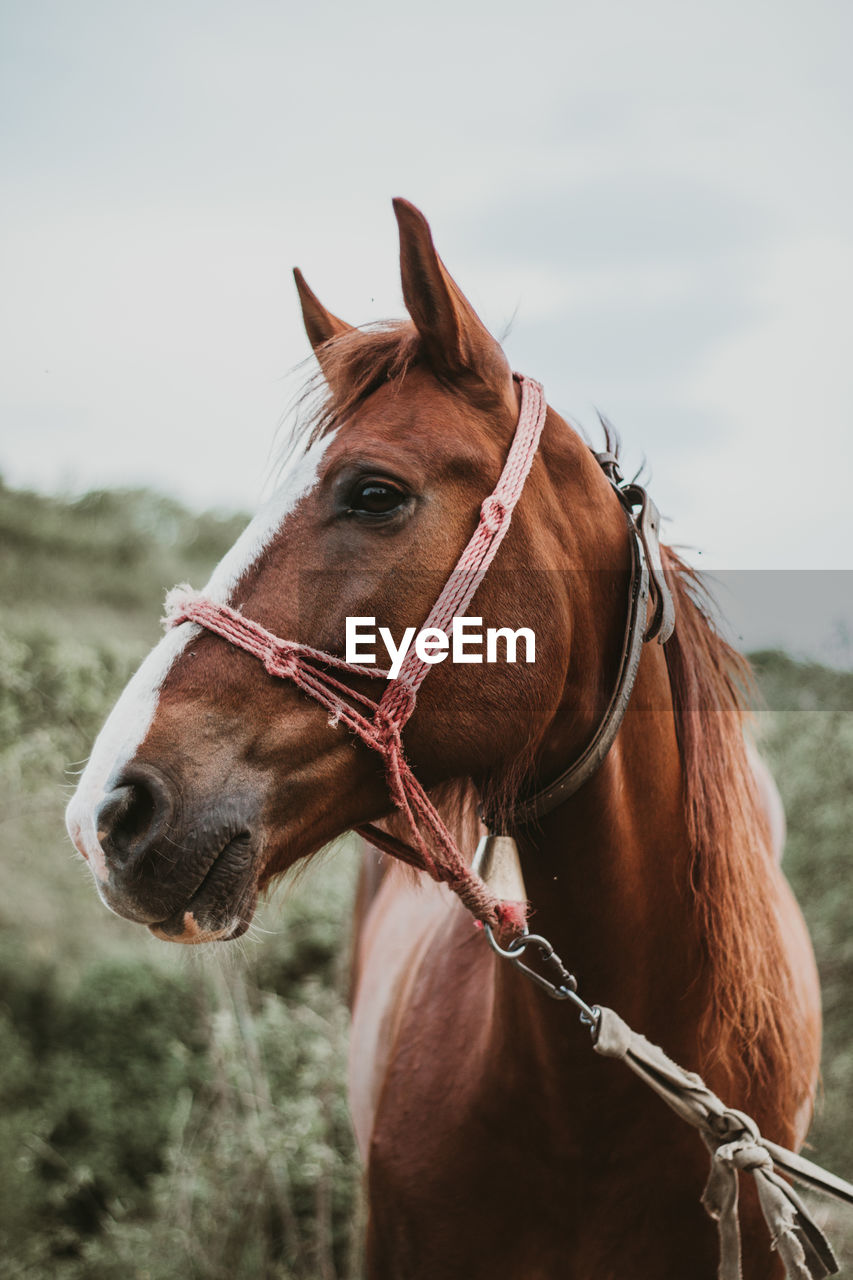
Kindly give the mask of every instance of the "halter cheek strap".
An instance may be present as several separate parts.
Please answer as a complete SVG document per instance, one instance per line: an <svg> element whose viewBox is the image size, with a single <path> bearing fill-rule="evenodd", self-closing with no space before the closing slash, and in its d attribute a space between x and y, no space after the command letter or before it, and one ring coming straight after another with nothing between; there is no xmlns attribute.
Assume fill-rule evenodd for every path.
<svg viewBox="0 0 853 1280"><path fill-rule="evenodd" d="M467 865L452 836L404 758L400 732L415 709L417 693L430 667L413 650L408 654L396 679L390 681L379 702L349 688L328 670L385 678L386 672L347 663L339 657L276 636L231 607L209 599L185 586L177 587L167 595L165 622L170 628L187 621L201 626L260 659L271 676L290 680L329 711L331 725L343 724L382 756L392 801L405 815L413 841L413 848L370 825L358 829L373 843L450 886L477 920L499 930L520 931L525 925L527 903L501 900ZM537 382L515 374L521 389L521 406L515 433L498 485L482 504L478 524L423 626L446 629L454 617L463 614L493 560L506 533L538 447L547 412L544 392Z"/></svg>
<svg viewBox="0 0 853 1280"><path fill-rule="evenodd" d="M512 814L513 827L520 828L536 822L568 799L594 775L612 746L628 707L644 643L655 638L662 645L671 637L675 624L674 603L663 571L659 541L660 517L656 506L642 486L624 481L616 456L608 451L594 454L625 511L630 535L631 563L629 602L617 679L605 712L592 737L579 757L551 783L517 803Z"/></svg>

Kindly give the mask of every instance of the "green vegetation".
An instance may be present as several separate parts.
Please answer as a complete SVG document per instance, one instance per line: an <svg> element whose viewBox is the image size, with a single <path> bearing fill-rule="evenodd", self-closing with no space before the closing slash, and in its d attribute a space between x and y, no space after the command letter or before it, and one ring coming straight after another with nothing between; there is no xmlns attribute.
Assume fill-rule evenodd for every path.
<svg viewBox="0 0 853 1280"><path fill-rule="evenodd" d="M198 585L243 524L239 518L191 515L175 503L147 492L99 493L71 502L0 489L0 853L4 890L0 903L0 1244L4 1276L43 1280L285 1280L359 1277L360 1181L345 1104L347 922L356 860L345 845L262 912L257 929L235 947L192 950L166 947L111 915L98 902L87 871L71 851L61 822L65 795L102 719L133 667L156 637L164 590L181 579ZM853 1178L847 1111L853 1094L853 934L850 897L853 815L853 677L796 663L776 653L758 655L757 667L768 710L756 713L760 737L784 795L790 827L786 866L809 921L820 960L826 1008L825 1094L813 1134L813 1157ZM853 1221L833 1210L835 1240L853 1260Z"/></svg>
<svg viewBox="0 0 853 1280"><path fill-rule="evenodd" d="M825 1039L821 1096L810 1140L814 1148L812 1156L840 1175L853 1181L853 1145L849 1109L853 1096L853 901L850 890L853 879L853 674L831 671L813 664L799 664L780 653L753 654L753 661L769 710L758 713L761 746L780 787L785 804L788 830L784 859L785 870L806 916L819 964L824 1005Z"/></svg>
<svg viewBox="0 0 853 1280"><path fill-rule="evenodd" d="M228 950L168 948L106 912L64 833L63 807L75 773L119 691L156 636L164 591L181 579L200 584L246 522L239 517L193 516L174 503L146 492L92 494L74 503L0 489L0 811L3 890L0 911L0 1250L3 1276L59 1280L170 1280L176 1277L328 1280L360 1274L360 1179L345 1102L346 1022L344 961L355 864L351 848L325 860L281 901L268 905L248 938Z"/></svg>

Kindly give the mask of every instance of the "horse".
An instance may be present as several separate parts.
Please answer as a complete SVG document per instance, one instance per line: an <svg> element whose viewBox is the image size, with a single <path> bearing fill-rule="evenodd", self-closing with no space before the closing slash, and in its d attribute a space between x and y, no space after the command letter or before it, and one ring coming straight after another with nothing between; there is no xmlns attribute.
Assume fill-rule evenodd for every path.
<svg viewBox="0 0 853 1280"><path fill-rule="evenodd" d="M414 786L430 801L467 862L484 829L515 835L531 921L578 973L584 987L757 1121L766 1137L790 1147L803 1143L810 1119L820 1056L820 1004L814 956L801 914L773 853L773 831L745 742L749 668L715 630L696 576L665 546L660 566L675 610L671 637L642 645L621 722L583 783L531 818L529 802L583 755L612 702L635 574L630 533L613 481L613 453L601 456L543 399L540 436L506 536L476 586L475 611L485 625L534 631L535 663L434 661L397 729L397 774L344 714L347 693L365 703L377 676L340 658L347 617L371 617L400 644L406 628L427 618L501 477L525 392L504 354L438 256L427 221L409 202L395 200L406 321L356 328L329 312L296 271L303 320L326 388L311 431L295 445L278 490L211 575L203 599L261 638L249 652L183 613L134 675L103 727L68 810L67 825L107 907L163 939L188 944L236 938L248 927L259 896L277 877L351 828L365 830L393 854L412 849L412 823L400 817ZM714 1277L716 1231L699 1203L709 1158L700 1139L617 1063L594 1057L586 1030L489 947L463 902L443 885L368 845L356 904L349 1097L367 1185L366 1267L371 1280L494 1277L522 1280ZM782 1274L750 1185L741 1206L745 1274L769 1280ZM331 702L290 680L297 647L339 664ZM288 668L276 668L266 637L292 637Z"/></svg>

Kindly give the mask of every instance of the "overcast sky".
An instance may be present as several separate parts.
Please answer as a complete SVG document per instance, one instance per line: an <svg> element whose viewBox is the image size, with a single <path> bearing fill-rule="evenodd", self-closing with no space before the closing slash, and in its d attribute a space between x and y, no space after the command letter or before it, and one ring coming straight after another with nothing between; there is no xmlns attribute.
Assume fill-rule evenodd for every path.
<svg viewBox="0 0 853 1280"><path fill-rule="evenodd" d="M447 265L496 333L513 324L506 346L515 367L542 380L554 407L592 430L598 405L620 428L629 465L648 459L653 495L670 522L666 535L712 569L851 569L853 194L851 163L853 7L848 0L672 2L441 0L425 5L254 0L1 0L2 295L1 470L8 483L77 492L98 485L152 484L199 506L255 507L264 488L275 430L296 383L287 373L308 355L289 269L297 263L328 306L353 323L402 314L392 196L405 195L425 210Z"/></svg>

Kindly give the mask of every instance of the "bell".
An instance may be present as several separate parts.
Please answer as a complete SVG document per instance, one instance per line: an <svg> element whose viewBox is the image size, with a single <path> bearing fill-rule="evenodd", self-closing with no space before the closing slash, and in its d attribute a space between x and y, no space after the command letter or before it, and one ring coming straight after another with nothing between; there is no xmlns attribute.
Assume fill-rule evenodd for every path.
<svg viewBox="0 0 853 1280"><path fill-rule="evenodd" d="M481 878L494 894L503 901L524 902L527 898L516 841L513 837L502 835L486 835L481 838L472 863L472 871Z"/></svg>

